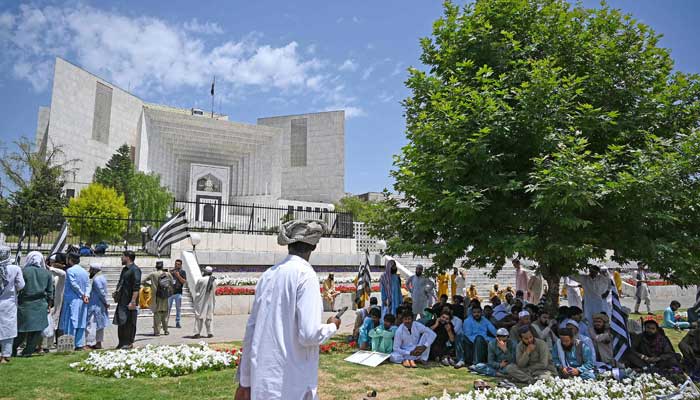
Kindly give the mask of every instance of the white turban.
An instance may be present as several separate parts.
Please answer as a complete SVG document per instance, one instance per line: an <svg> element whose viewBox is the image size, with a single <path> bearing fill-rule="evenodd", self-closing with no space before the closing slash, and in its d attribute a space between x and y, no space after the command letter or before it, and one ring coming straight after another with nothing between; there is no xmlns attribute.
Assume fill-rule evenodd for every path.
<svg viewBox="0 0 700 400"><path fill-rule="evenodd" d="M520 311L518 315L519 318L529 317L530 315L531 314L527 311L523 310L524 311Z"/></svg>
<svg viewBox="0 0 700 400"><path fill-rule="evenodd" d="M1 246L0 247L0 265L7 265L12 263L12 255L10 247L3 245Z"/></svg>
<svg viewBox="0 0 700 400"><path fill-rule="evenodd" d="M94 263L90 263L90 269L93 269L98 271L102 271L103 267L103 264L101 263L96 262Z"/></svg>
<svg viewBox="0 0 700 400"><path fill-rule="evenodd" d="M213 268L211 266L207 266L205 269L205 270L207 273L211 273L213 272Z"/></svg>
<svg viewBox="0 0 700 400"><path fill-rule="evenodd" d="M297 242L303 242L312 245L317 245L323 234L327 232L327 226L324 221L316 220L293 220L281 225L278 237L278 244L284 246Z"/></svg>
<svg viewBox="0 0 700 400"><path fill-rule="evenodd" d="M38 266L42 268L47 269L45 262L44 256L39 252L37 251L31 251L27 256L25 260L25 267L32 265Z"/></svg>

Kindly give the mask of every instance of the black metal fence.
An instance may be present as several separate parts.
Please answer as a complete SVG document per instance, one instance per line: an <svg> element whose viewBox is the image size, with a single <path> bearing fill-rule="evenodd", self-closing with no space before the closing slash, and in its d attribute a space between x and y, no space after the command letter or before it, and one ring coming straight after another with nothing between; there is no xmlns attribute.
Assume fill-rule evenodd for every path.
<svg viewBox="0 0 700 400"><path fill-rule="evenodd" d="M173 205L173 211L185 210L189 222L190 230L195 231L258 234L276 234L280 225L285 222L295 219L315 219L325 221L330 232L325 236L339 238L354 238L353 216L349 213L333 211L327 208L315 206L297 206L279 207L251 204L226 204L213 200L206 199L198 202L180 201L175 201Z"/></svg>
<svg viewBox="0 0 700 400"><path fill-rule="evenodd" d="M125 218L111 218L84 216L66 216L62 215L34 213L25 215L20 215L9 213L0 213L0 233L5 234L5 244L16 250L21 245L23 254L35 250L48 253L59 236L64 222L68 221L70 225L66 245L72 245L79 248L83 244L102 254L117 254L127 249L142 252L148 239L148 227L159 227L165 220L140 220Z"/></svg>
<svg viewBox="0 0 700 400"><path fill-rule="evenodd" d="M107 254L117 254L127 249L140 252L145 250L145 245L152 234L167 220L139 220L127 218L109 218L86 216L69 216L37 213L19 214L8 212L0 212L0 233L5 234L5 243L15 250L21 242L22 253L36 250L48 253L59 235L63 224L67 220L69 224L67 244L77 247L84 244ZM330 231L325 237L344 238L354 238L354 232L352 214L333 211L319 207L303 207L299 206L284 208L256 205L232 204L217 204L198 202L174 201L173 206L173 213L180 210L186 211L191 231L272 235L277 233L279 225L293 219L318 219L327 222Z"/></svg>

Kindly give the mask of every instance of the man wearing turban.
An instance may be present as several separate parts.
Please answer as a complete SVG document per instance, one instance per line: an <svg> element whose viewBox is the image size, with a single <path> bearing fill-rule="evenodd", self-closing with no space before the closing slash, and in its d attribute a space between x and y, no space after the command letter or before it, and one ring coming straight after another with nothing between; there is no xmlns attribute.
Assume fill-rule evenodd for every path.
<svg viewBox="0 0 700 400"><path fill-rule="evenodd" d="M322 324L323 306L317 274L309 263L311 254L327 229L324 222L313 220L293 220L281 226L278 237L278 245L287 246L289 254L282 262L269 268L261 277L256 287L256 294L244 337L243 352L236 379L239 385L235 400L256 399L274 400L283 399L288 400L318 399L317 387L319 356L319 345L334 335L340 325L340 320L332 317Z"/></svg>

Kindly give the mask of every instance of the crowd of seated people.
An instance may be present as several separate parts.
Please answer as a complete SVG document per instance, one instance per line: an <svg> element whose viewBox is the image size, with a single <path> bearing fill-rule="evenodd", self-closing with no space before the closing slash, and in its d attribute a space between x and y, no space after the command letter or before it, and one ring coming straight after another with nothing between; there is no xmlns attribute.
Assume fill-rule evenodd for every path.
<svg viewBox="0 0 700 400"><path fill-rule="evenodd" d="M598 373L624 367L669 375L677 374L684 369L700 379L700 326L678 320L676 313L681 304L674 300L665 311L662 325L651 318L642 322L628 321L631 345L619 360L615 358L613 349L614 335L611 329L610 316L603 312L593 314L590 321L586 320L584 310L576 306L562 306L553 314L542 304L527 303L522 292L502 291L495 286L488 304L482 305L478 298L471 298L466 306L462 295L442 295L438 301L415 316L410 297L405 298L394 314L383 314L375 299L371 300L369 306L358 311L354 336L360 349L389 353L391 361L410 369L431 361L458 369L465 368L471 372L522 384L526 384L548 377L594 379ZM663 329L691 329L679 345L681 354L677 353Z"/></svg>

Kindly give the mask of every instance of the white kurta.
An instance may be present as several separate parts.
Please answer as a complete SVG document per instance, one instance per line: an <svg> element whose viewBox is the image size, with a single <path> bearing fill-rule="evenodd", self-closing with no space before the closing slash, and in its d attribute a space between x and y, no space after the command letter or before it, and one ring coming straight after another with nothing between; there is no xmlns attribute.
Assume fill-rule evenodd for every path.
<svg viewBox="0 0 700 400"><path fill-rule="evenodd" d="M410 291L412 300L412 311L415 315L424 313L424 309L430 306L430 300L432 299L435 289L435 285L431 279L423 276L412 275L407 282L407 289ZM400 319L400 316L396 317Z"/></svg>
<svg viewBox="0 0 700 400"><path fill-rule="evenodd" d="M394 338L393 351L390 358L393 363L400 363L406 360L419 360L427 361L429 357L430 348L437 335L433 330L418 322L413 321L410 332L402 322L395 333ZM426 350L421 355L417 357L410 354L417 346L425 346Z"/></svg>
<svg viewBox="0 0 700 400"><path fill-rule="evenodd" d="M54 297L54 306L51 310L51 317L53 321L53 327L58 328L63 301L65 285L66 273L64 270L52 267L49 268L53 276L54 286L55 290Z"/></svg>
<svg viewBox="0 0 700 400"><path fill-rule="evenodd" d="M17 295L20 290L24 288L25 284L23 277L22 270L17 265L8 265L6 268L6 278L8 282L0 296L0 340L5 340L17 337Z"/></svg>
<svg viewBox="0 0 700 400"><path fill-rule="evenodd" d="M268 269L261 277L256 287L256 293L252 311L247 324L243 347L243 351L237 378L241 386L251 388L251 400L297 400L318 399L317 389L319 356L319 345L334 335L337 330L335 324L321 324L323 313L322 302L317 274L308 262L297 256L289 255L283 262Z"/></svg>
<svg viewBox="0 0 700 400"><path fill-rule="evenodd" d="M206 291L209 280L209 276L205 276L198 279L195 285L194 308L195 317L199 319L213 319L215 304L216 280L214 279L211 291L207 293Z"/></svg>
<svg viewBox="0 0 700 400"><path fill-rule="evenodd" d="M456 294L463 297L464 298L466 298L467 282L465 277L464 279L461 275L456 278L455 282L457 287Z"/></svg>
<svg viewBox="0 0 700 400"><path fill-rule="evenodd" d="M602 297L604 293L611 290L613 285L612 281L608 275L602 274L598 274L596 278L592 278L588 275L584 275L583 274L570 276L573 280L580 283L584 291L584 302L585 300L584 315L587 321L588 322L592 322L592 315L603 312L610 316L610 311L608 308L607 298Z"/></svg>
<svg viewBox="0 0 700 400"><path fill-rule="evenodd" d="M569 307L575 306L583 309L583 305L580 290L580 285L575 281L568 277L565 280L567 288L567 298Z"/></svg>

